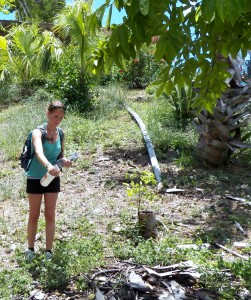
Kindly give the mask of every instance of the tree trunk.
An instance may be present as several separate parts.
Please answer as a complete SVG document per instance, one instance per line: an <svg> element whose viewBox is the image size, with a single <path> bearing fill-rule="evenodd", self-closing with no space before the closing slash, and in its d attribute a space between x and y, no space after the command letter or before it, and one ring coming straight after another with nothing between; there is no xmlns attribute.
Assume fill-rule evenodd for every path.
<svg viewBox="0 0 251 300"><path fill-rule="evenodd" d="M211 165L220 166L227 163L232 153L239 149L246 149L251 148L251 144L244 143L241 133L241 128L247 127L250 116L251 94L250 83L249 81L247 86L243 88L233 89L226 90L220 99L217 100L216 106L212 113L203 110L197 117L193 124L197 132L200 134L198 142L195 148L195 157L200 161L202 161Z"/></svg>
<svg viewBox="0 0 251 300"><path fill-rule="evenodd" d="M226 163L229 155L229 148L223 143L217 140L213 140L212 137L208 136L201 135L199 138L198 142L195 149L195 155L198 160L207 163L211 165L220 166Z"/></svg>

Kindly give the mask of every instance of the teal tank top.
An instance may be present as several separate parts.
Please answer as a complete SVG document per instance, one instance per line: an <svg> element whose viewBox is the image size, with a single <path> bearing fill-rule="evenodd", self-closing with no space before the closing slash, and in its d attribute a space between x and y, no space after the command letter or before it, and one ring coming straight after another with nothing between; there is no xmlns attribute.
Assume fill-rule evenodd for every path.
<svg viewBox="0 0 251 300"><path fill-rule="evenodd" d="M61 151L61 145L59 133L58 131L58 138L56 142L54 143L49 143L46 139L43 144L43 148L44 154L48 160L52 165L55 165L57 158ZM47 169L39 162L35 154L31 161L30 165L29 170L25 173L28 178L39 179L40 179L47 173ZM34 151L33 144L32 146L32 151Z"/></svg>

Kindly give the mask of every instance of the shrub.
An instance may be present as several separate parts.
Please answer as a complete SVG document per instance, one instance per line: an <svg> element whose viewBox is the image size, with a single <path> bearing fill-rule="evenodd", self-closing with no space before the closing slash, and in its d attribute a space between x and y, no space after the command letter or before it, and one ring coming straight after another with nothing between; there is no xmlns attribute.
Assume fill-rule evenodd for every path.
<svg viewBox="0 0 251 300"><path fill-rule="evenodd" d="M79 69L78 65L75 61L74 56L70 58L69 56L63 55L61 61L54 64L53 71L50 75L48 83L47 88L51 91L58 97L64 101L67 106L71 107L80 111L84 111L90 107L91 103L91 92L94 81L88 73L84 73Z"/></svg>
<svg viewBox="0 0 251 300"><path fill-rule="evenodd" d="M126 84L129 89L143 89L147 87L151 82L155 80L158 73L161 68L161 64L157 63L152 54L148 51L140 51L137 57L131 61L129 65L128 70L124 71L123 75L122 77Z"/></svg>

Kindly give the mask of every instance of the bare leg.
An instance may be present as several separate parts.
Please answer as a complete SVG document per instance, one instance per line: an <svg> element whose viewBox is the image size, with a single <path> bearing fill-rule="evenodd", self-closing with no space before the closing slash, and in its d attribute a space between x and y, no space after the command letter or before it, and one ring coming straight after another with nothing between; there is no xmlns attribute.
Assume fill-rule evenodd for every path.
<svg viewBox="0 0 251 300"><path fill-rule="evenodd" d="M44 196L45 208L44 212L46 224L46 249L51 251L53 244L55 232L55 213L58 196L58 193L46 193Z"/></svg>
<svg viewBox="0 0 251 300"><path fill-rule="evenodd" d="M30 194L29 192L28 196L29 206L29 216L27 230L28 247L30 248L34 248L35 238L36 237L38 221L40 213L40 209L42 200L42 194Z"/></svg>

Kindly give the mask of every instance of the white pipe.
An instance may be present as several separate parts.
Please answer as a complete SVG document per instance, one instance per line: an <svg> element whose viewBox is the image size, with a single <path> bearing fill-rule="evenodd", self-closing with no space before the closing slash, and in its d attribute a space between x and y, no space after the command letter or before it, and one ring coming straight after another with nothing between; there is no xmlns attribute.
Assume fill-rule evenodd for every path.
<svg viewBox="0 0 251 300"><path fill-rule="evenodd" d="M161 174L160 169L151 140L147 132L147 131L146 127L141 119L138 115L138 114L133 111L128 105L125 105L125 107L134 118L138 124L140 128L144 138L148 152L155 177L158 185L158 189L162 188Z"/></svg>

